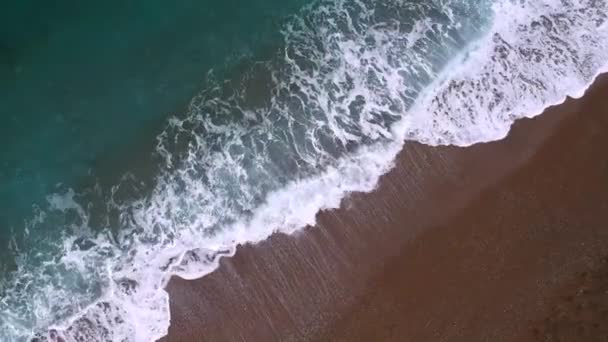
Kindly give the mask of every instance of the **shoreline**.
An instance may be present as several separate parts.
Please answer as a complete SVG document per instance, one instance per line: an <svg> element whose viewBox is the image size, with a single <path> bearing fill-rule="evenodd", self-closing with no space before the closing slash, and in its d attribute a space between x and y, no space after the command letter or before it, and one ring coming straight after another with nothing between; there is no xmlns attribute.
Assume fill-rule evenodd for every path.
<svg viewBox="0 0 608 342"><path fill-rule="evenodd" d="M455 229L462 230L472 247L478 243L487 248L505 248L505 244L522 237L504 230L505 241L493 239L481 230L472 238L466 224L453 223L480 218L494 225L497 217L514 216L511 220L522 219L522 208L515 205L523 190L508 184L518 177L531 184L525 199L531 205L547 210L551 205L538 202L546 189L535 189L529 169L539 168L542 159L558 159L553 145L567 144L561 139L576 133L586 135L585 126L570 134L567 129L592 119L580 117L608 88L608 76L602 75L581 99L569 99L563 104L549 108L541 116L516 122L505 140L465 147L431 147L408 141L395 162L395 168L381 178L378 188L373 193L355 194L343 200L341 209L318 213L318 224L290 236L275 234L259 244L240 246L234 257L221 259L218 270L198 280L187 281L174 277L167 288L170 295L172 321L166 341L215 340L323 340L330 339L355 340L353 329L365 330L372 339L375 333L421 327L445 328L445 324L421 322L416 315L397 321L391 330L374 325L380 317L371 317L361 307L373 313L382 310L395 311L401 305L382 303L380 292L391 289L392 293L403 292L400 299L421 310L432 305L438 311L429 318L447 319L449 306L442 308L415 278L430 277L435 287L452 279L448 268L425 264L425 260L464 262L464 256L445 254L425 246L441 246L448 251L459 243L448 243ZM489 261L475 259L469 265L510 281L509 275L491 271ZM396 288L401 276L417 284L416 301L406 295L414 289ZM558 259L573 253L574 249L560 250L556 244L556 250L542 257ZM481 210L484 204L503 200L506 210ZM550 292L571 277L576 265L568 271L545 292ZM477 308L477 314L488 309L488 301L476 300L471 308ZM521 260L508 259L506 254L501 261L512 268L520 267ZM451 290L445 300L463 295L461 286ZM608 117L605 110L595 108L595 121ZM522 279L540 277L534 272L522 272ZM597 244L593 248L598 257L607 249ZM408 265L403 272L389 271L401 264ZM561 178L556 187L569 187ZM535 175L554 177L545 170ZM543 301L537 289L535 303ZM544 306L538 304L535 312L538 316ZM513 295L506 288L501 296ZM587 152L584 146L573 152ZM592 170L582 169L581 177ZM594 134L608 140L602 132ZM455 274L453 279L461 279L462 274ZM416 340L424 337L411 335L407 335ZM575 218L565 215L564 222ZM608 234L603 234L604 241L608 241ZM599 215L607 222L606 215Z"/></svg>

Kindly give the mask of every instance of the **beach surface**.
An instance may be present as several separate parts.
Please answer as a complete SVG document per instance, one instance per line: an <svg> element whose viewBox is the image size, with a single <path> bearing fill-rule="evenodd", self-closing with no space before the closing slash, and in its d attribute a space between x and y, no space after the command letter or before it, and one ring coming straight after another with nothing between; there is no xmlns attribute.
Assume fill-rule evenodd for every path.
<svg viewBox="0 0 608 342"><path fill-rule="evenodd" d="M342 209L319 213L317 224L290 236L276 234L260 244L240 246L234 258L223 258L217 271L193 282L175 278L168 285L171 303L171 327L165 341L556 341L607 341L608 335L608 180L608 76L599 77L584 97L548 109L542 116L518 121L504 140L467 147L431 147L408 141L391 171L382 178L376 191L366 194L353 194L342 202Z"/></svg>

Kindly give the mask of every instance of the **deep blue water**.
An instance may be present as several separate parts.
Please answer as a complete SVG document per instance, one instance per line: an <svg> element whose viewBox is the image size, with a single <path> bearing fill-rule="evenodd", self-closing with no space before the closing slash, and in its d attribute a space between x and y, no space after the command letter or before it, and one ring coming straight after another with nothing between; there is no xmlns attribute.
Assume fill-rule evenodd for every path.
<svg viewBox="0 0 608 342"><path fill-rule="evenodd" d="M206 0L189 0L170 2L157 0L75 1L50 2L30 0L1 2L0 8L0 246L7 246L12 230L18 237L24 221L32 215L32 207L45 202L45 197L58 186L75 187L87 175L121 168L121 164L111 163L125 151L147 154L151 150L144 148L138 152L139 142L151 140L141 137L156 133L167 115L182 111L199 88L208 70L221 68L237 62L241 57L255 54L277 38L279 22L302 5L306 0L248 1L226 0L218 3Z"/></svg>

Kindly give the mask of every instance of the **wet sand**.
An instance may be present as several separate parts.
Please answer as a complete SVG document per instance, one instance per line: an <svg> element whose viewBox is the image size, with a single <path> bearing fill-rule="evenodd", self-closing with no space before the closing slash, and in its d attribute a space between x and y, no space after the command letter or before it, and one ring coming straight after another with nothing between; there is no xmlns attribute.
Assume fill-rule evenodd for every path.
<svg viewBox="0 0 608 342"><path fill-rule="evenodd" d="M581 100L569 100L534 119L518 121L505 140L465 148L424 146L410 141L399 156L394 169L382 178L377 191L367 194L355 194L344 201L342 209L320 213L317 224L291 236L277 234L257 245L242 246L233 258L222 259L219 270L194 282L174 278L170 283L172 325L165 341L550 341L608 341L608 119L608 77L603 76Z"/></svg>

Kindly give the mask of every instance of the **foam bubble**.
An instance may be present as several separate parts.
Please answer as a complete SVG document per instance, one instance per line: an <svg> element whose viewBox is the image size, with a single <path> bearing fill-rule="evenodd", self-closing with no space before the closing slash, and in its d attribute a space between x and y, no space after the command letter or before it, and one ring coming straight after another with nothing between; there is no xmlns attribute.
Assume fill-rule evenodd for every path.
<svg viewBox="0 0 608 342"><path fill-rule="evenodd" d="M512 123L519 118L536 116L549 106L563 102L567 96L580 97L600 72L605 69L608 62L608 33L606 26L608 7L605 1L576 1L542 1L528 2L502 1L495 4L494 9L498 18L487 35L453 63L450 70L436 80L423 97L417 101L418 111L407 134L408 138L429 144L450 144L464 146L476 143L501 139L507 134Z"/></svg>

